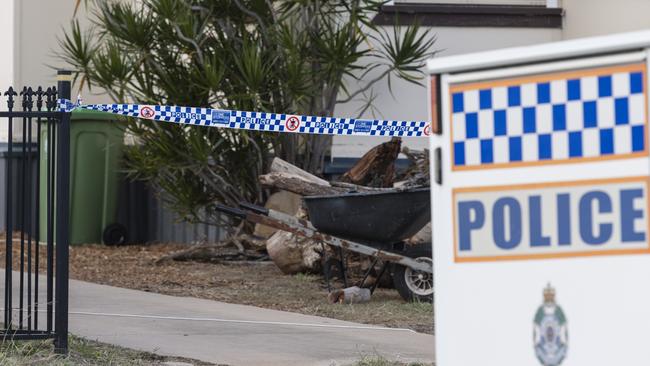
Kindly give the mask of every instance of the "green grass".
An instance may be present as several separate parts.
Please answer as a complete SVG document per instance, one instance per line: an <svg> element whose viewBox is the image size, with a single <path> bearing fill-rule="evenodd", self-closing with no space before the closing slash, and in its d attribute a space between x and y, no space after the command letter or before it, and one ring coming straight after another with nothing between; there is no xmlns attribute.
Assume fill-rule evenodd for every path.
<svg viewBox="0 0 650 366"><path fill-rule="evenodd" d="M418 314L422 314L429 315L433 313L433 307L432 303L425 302L419 301L414 301L412 302L407 302L403 304L403 305L406 310L407 311L411 311Z"/></svg>
<svg viewBox="0 0 650 366"><path fill-rule="evenodd" d="M69 354L64 356L53 353L54 348L51 340L41 341L5 341L0 344L0 365L15 366L31 365L38 366L68 366L105 365L112 366L123 365L146 366L161 365L167 361L187 362L194 365L209 365L209 364L192 360L159 356L154 354L132 350L87 340L73 336L69 336Z"/></svg>
<svg viewBox="0 0 650 366"><path fill-rule="evenodd" d="M310 282L317 281L321 278L319 276L311 274L299 273L296 274L292 277L298 281L305 282Z"/></svg>

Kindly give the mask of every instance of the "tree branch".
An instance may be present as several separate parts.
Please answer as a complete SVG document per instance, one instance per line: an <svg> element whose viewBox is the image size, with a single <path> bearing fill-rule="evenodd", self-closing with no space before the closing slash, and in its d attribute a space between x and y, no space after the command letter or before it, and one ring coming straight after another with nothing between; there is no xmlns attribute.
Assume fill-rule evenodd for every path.
<svg viewBox="0 0 650 366"><path fill-rule="evenodd" d="M197 55L202 66L204 63L203 54L199 46L196 42L196 41L192 39L185 36L178 25L177 24L173 24L173 26L177 33L180 39L193 45L197 53Z"/></svg>
<svg viewBox="0 0 650 366"><path fill-rule="evenodd" d="M241 11L257 20L259 24L262 29L262 37L266 37L265 36L267 32L265 23L261 17L256 13L250 10L243 6L239 0L233 0L236 5Z"/></svg>

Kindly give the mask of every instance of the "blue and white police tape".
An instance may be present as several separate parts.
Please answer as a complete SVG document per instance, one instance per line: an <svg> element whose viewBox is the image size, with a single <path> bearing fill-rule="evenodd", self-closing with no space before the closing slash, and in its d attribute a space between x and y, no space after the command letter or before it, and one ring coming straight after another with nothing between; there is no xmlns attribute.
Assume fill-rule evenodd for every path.
<svg viewBox="0 0 650 366"><path fill-rule="evenodd" d="M261 112L253 112L192 107L128 104L95 104L83 105L79 103L75 104L68 100L60 99L58 103L60 111L69 112L75 109L93 110L157 121L204 126L272 132L280 132L360 136L378 136L425 137L430 135L430 123L421 121L402 121L323 117Z"/></svg>

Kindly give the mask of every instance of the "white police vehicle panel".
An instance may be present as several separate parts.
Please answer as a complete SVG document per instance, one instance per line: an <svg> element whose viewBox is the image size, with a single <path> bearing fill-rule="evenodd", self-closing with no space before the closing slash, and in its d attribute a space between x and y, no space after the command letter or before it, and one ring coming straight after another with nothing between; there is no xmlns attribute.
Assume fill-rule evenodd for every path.
<svg viewBox="0 0 650 366"><path fill-rule="evenodd" d="M577 366L590 365L650 365L650 196L650 161L648 157L648 64L650 57L650 32L629 33L429 60L430 81L433 248L435 291L436 357L438 366L509 365Z"/></svg>

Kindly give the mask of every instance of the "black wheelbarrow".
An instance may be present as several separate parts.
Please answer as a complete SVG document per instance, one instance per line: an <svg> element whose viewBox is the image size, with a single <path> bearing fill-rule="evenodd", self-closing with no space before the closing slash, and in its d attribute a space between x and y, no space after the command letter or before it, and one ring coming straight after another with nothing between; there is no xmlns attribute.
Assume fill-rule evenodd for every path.
<svg viewBox="0 0 650 366"><path fill-rule="evenodd" d="M430 221L430 188L421 188L400 191L381 191L366 193L349 193L336 195L304 197L304 202L307 208L310 220L302 220L280 212L244 202L240 203L240 209L217 204L217 210L257 223L297 234L336 248L342 256L342 249L373 257L374 261L362 280L361 287L379 259L384 263L379 274L380 278L390 266L395 286L402 297L408 300L433 301L433 283L432 248L430 242L417 245L405 245L404 240L414 235ZM344 266L342 267L343 279L347 283ZM379 281L379 277L371 288L373 292Z"/></svg>

